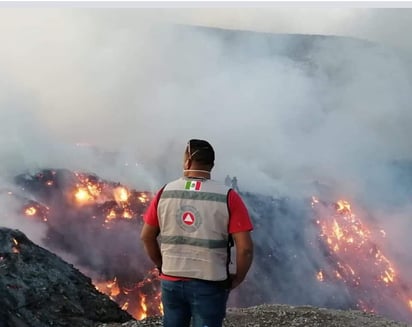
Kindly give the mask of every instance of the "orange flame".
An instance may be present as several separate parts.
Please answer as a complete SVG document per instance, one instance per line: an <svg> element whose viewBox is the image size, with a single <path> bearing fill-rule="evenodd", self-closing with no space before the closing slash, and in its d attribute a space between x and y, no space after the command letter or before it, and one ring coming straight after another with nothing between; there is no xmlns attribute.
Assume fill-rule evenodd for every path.
<svg viewBox="0 0 412 327"><path fill-rule="evenodd" d="M143 295L141 298L140 303L140 307L141 305L142 310L138 316L138 318L136 319L141 320L147 318L147 311L146 296Z"/></svg>
<svg viewBox="0 0 412 327"><path fill-rule="evenodd" d="M129 197L129 193L127 189L123 187L118 187L113 190L113 194L116 202L118 203L127 202Z"/></svg>
<svg viewBox="0 0 412 327"><path fill-rule="evenodd" d="M90 201L94 199L93 198L86 188L80 187L79 187L76 192L75 195L76 200L80 203L82 204Z"/></svg>
<svg viewBox="0 0 412 327"><path fill-rule="evenodd" d="M146 194L144 193L143 193L138 196L138 200L142 203L145 203L149 201L150 200Z"/></svg>
<svg viewBox="0 0 412 327"><path fill-rule="evenodd" d="M66 195L65 199L70 203L67 204L78 206L79 211L84 205L89 217L94 220L101 219L103 228L110 229L115 222L119 219L135 220L138 222L146 205L151 199L151 193L145 192L138 192L134 190L130 190L117 183L112 183L101 180L96 176L78 172L74 172L76 179L74 188L65 189ZM135 317L141 319L153 315L158 315L163 312L160 299L160 293L158 280L153 271L150 271L145 279L133 281L131 280L118 280L115 276L107 281L93 281L95 288L107 295L121 307ZM21 212L28 216L35 216L47 221L48 216L51 212L47 206L39 203L34 204L30 203L22 208ZM42 180L45 187L53 186L56 182L52 177L47 179ZM14 246L13 251L18 253L18 248ZM53 170L52 174L57 176ZM124 284L128 285L126 288Z"/></svg>
<svg viewBox="0 0 412 327"><path fill-rule="evenodd" d="M37 211L35 207L31 206L31 207L26 208L24 212L27 216L31 216L35 215Z"/></svg>
<svg viewBox="0 0 412 327"><path fill-rule="evenodd" d="M127 311L139 321L148 317L151 310L151 314L155 313L156 315L163 314L163 308L160 299L160 292L150 287L156 292L147 294L142 291L147 290L147 286L153 282L152 277L153 271L149 271L149 277L129 288L121 287L116 277L112 280L102 282L92 281L97 290L109 296L113 301L117 302L122 309ZM149 305L150 304L151 309L149 312ZM155 306L157 302L158 307Z"/></svg>
<svg viewBox="0 0 412 327"><path fill-rule="evenodd" d="M412 301L406 293L406 289L402 287L396 272L391 262L380 251L372 239L372 232L356 216L352 211L350 203L344 200L339 200L336 204L336 213L332 215L329 219L323 219L319 218L315 221L321 230L321 236L331 251L336 257L336 268L332 275L348 284L358 287L362 286L362 283L378 283L385 287L392 286L394 294L402 301L405 301L410 310L412 307ZM361 295L358 301L358 307L368 311L374 311L375 308L368 304L369 298L364 300ZM323 281L323 274L320 270L316 277L319 281ZM386 236L384 230L378 231L384 236ZM312 201L313 207L319 202ZM376 290L377 285L374 286Z"/></svg>
<svg viewBox="0 0 412 327"><path fill-rule="evenodd" d="M17 246L18 246L18 242L14 237L12 240L14 244L14 246L12 248L12 253L18 253L20 252Z"/></svg>

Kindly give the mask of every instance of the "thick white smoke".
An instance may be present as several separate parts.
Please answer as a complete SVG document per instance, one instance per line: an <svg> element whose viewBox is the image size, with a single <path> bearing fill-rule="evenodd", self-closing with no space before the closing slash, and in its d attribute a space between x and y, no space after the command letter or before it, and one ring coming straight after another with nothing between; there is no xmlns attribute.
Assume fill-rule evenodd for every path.
<svg viewBox="0 0 412 327"><path fill-rule="evenodd" d="M398 187L393 175L392 161L411 159L410 145L412 112L409 107L412 102L409 43L403 42L411 15L410 11L358 9L248 9L236 10L94 9L10 9L0 8L0 176L6 189L15 174L40 168L65 168L92 171L101 177L125 183L134 188L153 191L170 179L180 176L182 155L186 141L191 138L206 138L214 145L217 157L214 178L223 180L226 174L237 176L241 190L276 195L306 196L312 194L314 181L328 185L340 196L357 200L369 210L397 243L391 248L402 258L401 263L409 267L411 261L402 250L408 238L403 233L411 224L406 218L410 207L403 202L391 207L397 197L407 198L408 192ZM358 37L379 43L347 38L237 33L175 25L171 22L285 33L316 34ZM107 153L114 153L114 160L107 160ZM9 220L2 220L1 225L9 225Z"/></svg>

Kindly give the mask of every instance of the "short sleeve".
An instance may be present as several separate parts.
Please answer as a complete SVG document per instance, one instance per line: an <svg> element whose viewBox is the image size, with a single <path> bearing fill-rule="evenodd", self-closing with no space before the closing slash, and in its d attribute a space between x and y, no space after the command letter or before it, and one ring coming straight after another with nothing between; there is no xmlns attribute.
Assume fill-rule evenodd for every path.
<svg viewBox="0 0 412 327"><path fill-rule="evenodd" d="M160 226L159 225L157 210L159 199L163 189L159 190L151 202L143 217L144 222L149 225L156 227Z"/></svg>
<svg viewBox="0 0 412 327"><path fill-rule="evenodd" d="M249 231L253 230L253 226L247 209L243 201L238 193L231 188L228 195L228 204L230 216L229 221L229 226L228 230L230 234L241 232Z"/></svg>

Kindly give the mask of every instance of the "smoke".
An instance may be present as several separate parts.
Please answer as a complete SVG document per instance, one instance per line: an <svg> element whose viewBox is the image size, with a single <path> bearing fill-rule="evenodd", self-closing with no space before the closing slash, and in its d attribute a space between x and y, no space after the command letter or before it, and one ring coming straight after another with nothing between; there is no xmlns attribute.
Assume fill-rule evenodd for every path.
<svg viewBox="0 0 412 327"><path fill-rule="evenodd" d="M154 191L170 179L180 176L182 155L185 144L189 138L206 138L214 145L217 157L214 178L222 180L226 174L238 177L240 190L277 196L307 197L322 185L332 190L327 196L345 197L356 201L375 217L377 224L389 229L397 242L392 246L406 268L410 267L410 261L401 250L408 243L405 230L411 184L399 174L408 174L409 166L398 165L412 160L410 149L411 104L412 100L409 42L405 41L410 22L410 10L314 8L239 8L234 10L200 9L87 9L58 9L24 10L0 9L0 43L2 47L0 58L0 172L5 188L9 187L11 178L19 173L45 167L77 169L94 172L103 178L119 181L134 188ZM191 24L278 33L266 34L191 27L178 24ZM285 222L284 234L295 226ZM292 35L285 33L316 34L329 36ZM9 225L10 219L1 222Z"/></svg>

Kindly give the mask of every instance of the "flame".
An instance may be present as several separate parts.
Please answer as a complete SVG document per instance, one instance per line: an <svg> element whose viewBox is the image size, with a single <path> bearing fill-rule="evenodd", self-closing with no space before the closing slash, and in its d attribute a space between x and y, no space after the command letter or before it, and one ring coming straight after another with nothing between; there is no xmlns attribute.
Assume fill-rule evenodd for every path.
<svg viewBox="0 0 412 327"><path fill-rule="evenodd" d="M110 280L106 282L94 282L95 288L103 293L107 295L113 300L121 293L117 280L116 276L113 280Z"/></svg>
<svg viewBox="0 0 412 327"><path fill-rule="evenodd" d="M317 274L317 278L319 281L323 281L324 279L323 272L321 271L320 270Z"/></svg>
<svg viewBox="0 0 412 327"><path fill-rule="evenodd" d="M93 198L86 188L80 187L79 187L76 192L75 195L76 200L80 203L82 204L87 202L93 200Z"/></svg>
<svg viewBox="0 0 412 327"><path fill-rule="evenodd" d="M132 213L126 209L125 209L123 213L123 218L130 219L132 218Z"/></svg>
<svg viewBox="0 0 412 327"><path fill-rule="evenodd" d="M127 311L138 320L144 319L151 315L163 315L163 307L161 304L161 297L160 290L154 286L153 282L158 280L158 275L156 275L155 269L148 272L148 276L141 281L129 287L122 286L116 276L114 278L105 282L93 281L95 288L101 292L109 296L113 301L117 302L122 309Z"/></svg>
<svg viewBox="0 0 412 327"><path fill-rule="evenodd" d="M127 202L129 197L129 193L127 189L123 187L118 187L114 189L113 192L114 197L117 203Z"/></svg>
<svg viewBox="0 0 412 327"><path fill-rule="evenodd" d="M147 195L148 194L142 193L136 198L142 203L147 203L149 200L150 202L150 200Z"/></svg>
<svg viewBox="0 0 412 327"><path fill-rule="evenodd" d="M129 302L126 301L121 308L122 310L127 311L129 306Z"/></svg>
<svg viewBox="0 0 412 327"><path fill-rule="evenodd" d="M412 303L407 293L408 291L401 282L397 273L393 265L377 246L373 239L373 233L368 228L352 211L350 203L345 200L340 200L336 202L334 209L330 217L320 217L316 218L316 223L319 227L321 232L321 238L327 245L332 256L336 259L334 271L326 275L342 281L356 289L363 289L369 283L373 284L370 289L366 290L360 291L357 301L357 307L363 310L373 312L376 310L375 306L380 305L379 301L384 298L379 294L375 295L379 299L371 301L370 290L387 290L391 292L391 296L397 298L408 307L412 310ZM317 280L324 281L325 276L321 270L316 275ZM315 209L320 203L312 200L312 205ZM386 235L386 233L381 229L379 234ZM382 308L385 308L385 303L382 301Z"/></svg>
<svg viewBox="0 0 412 327"><path fill-rule="evenodd" d="M351 208L349 202L348 202L344 200L339 200L337 203L338 209L337 207L337 212L341 212L346 211L351 212Z"/></svg>
<svg viewBox="0 0 412 327"><path fill-rule="evenodd" d="M18 242L14 237L12 240L14 244L14 246L12 246L12 253L18 253L20 252L17 246L18 246L19 243Z"/></svg>
<svg viewBox="0 0 412 327"><path fill-rule="evenodd" d="M49 213L49 208L46 206L36 202L32 200L30 200L27 204L23 206L21 213L27 217L38 218L42 219L43 221L47 221L48 211Z"/></svg>
<svg viewBox="0 0 412 327"><path fill-rule="evenodd" d="M112 228L118 222L125 220L134 227L141 222L141 217L152 197L150 192L138 192L116 183L108 182L100 179L96 176L79 172L74 172L69 184L56 183L60 175L59 171L46 170L35 175L36 186L41 182L47 195L55 190L64 195L61 200L69 207L73 205L74 212L82 217L88 217L95 222L93 226L102 226L104 231ZM163 308L161 304L160 283L156 274L157 270L150 270L144 278L136 277L136 280L130 280L131 277L105 276L98 276L93 283L98 290L107 295L121 307L135 317L142 319L146 317L163 314ZM38 201L30 200L22 207L21 212L27 217L31 216L38 217L49 225L49 220L57 222L51 215L58 214L60 208L54 198L50 199L41 197ZM14 247L13 251L17 252L18 248ZM50 205L51 210L44 203Z"/></svg>
<svg viewBox="0 0 412 327"><path fill-rule="evenodd" d="M112 219L115 219L116 217L116 213L114 209L111 209L107 216L106 215L106 219L107 217L106 222Z"/></svg>
<svg viewBox="0 0 412 327"><path fill-rule="evenodd" d="M146 296L142 296L140 301L140 305L142 309L141 313L140 314L137 319L140 320L147 318L147 309L146 300Z"/></svg>
<svg viewBox="0 0 412 327"><path fill-rule="evenodd" d="M24 212L27 216L31 216L35 215L37 211L35 207L31 206L31 207L26 208Z"/></svg>

